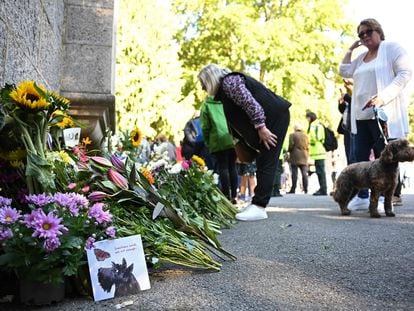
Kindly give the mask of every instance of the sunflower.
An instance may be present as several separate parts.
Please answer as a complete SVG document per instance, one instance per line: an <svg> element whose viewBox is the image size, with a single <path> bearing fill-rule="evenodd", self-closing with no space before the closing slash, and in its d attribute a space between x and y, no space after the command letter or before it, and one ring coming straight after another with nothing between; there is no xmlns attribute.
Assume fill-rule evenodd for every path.
<svg viewBox="0 0 414 311"><path fill-rule="evenodd" d="M192 156L192 160L194 160L198 165L203 167L204 165L205 167L205 161L200 157L196 155L194 155Z"/></svg>
<svg viewBox="0 0 414 311"><path fill-rule="evenodd" d="M43 96L40 92L46 92L42 86L36 85L34 81L22 81L14 90L10 92L10 96L15 102L18 106L25 109L34 110L39 110L46 109L50 104Z"/></svg>
<svg viewBox="0 0 414 311"><path fill-rule="evenodd" d="M142 140L142 133L139 129L138 127L135 127L133 131L131 133L131 140L132 144L134 147L138 147L140 144Z"/></svg>
<svg viewBox="0 0 414 311"><path fill-rule="evenodd" d="M69 107L70 101L67 99L52 91L50 94L49 94L56 106L60 109L67 110Z"/></svg>
<svg viewBox="0 0 414 311"><path fill-rule="evenodd" d="M141 168L141 172L151 185L152 184L154 183L154 179L150 171L147 169L143 167Z"/></svg>
<svg viewBox="0 0 414 311"><path fill-rule="evenodd" d="M52 118L56 118L55 122L56 121L57 121L54 125L62 129L73 127L75 124L72 118L69 116L64 112L60 110L57 110L52 113Z"/></svg>

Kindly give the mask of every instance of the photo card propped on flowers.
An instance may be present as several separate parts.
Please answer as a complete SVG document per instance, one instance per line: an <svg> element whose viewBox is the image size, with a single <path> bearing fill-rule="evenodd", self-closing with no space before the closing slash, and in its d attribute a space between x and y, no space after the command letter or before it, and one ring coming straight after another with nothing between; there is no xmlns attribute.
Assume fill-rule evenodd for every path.
<svg viewBox="0 0 414 311"><path fill-rule="evenodd" d="M81 131L81 128L77 127L78 128L68 128L63 130L63 134L64 142L66 147L73 147L79 144Z"/></svg>
<svg viewBox="0 0 414 311"><path fill-rule="evenodd" d="M95 247L91 249L87 250L87 255L94 299L96 301L117 297L135 294L142 290L150 289L150 284L141 237L140 235L126 237L112 240L105 240L94 243Z"/></svg>

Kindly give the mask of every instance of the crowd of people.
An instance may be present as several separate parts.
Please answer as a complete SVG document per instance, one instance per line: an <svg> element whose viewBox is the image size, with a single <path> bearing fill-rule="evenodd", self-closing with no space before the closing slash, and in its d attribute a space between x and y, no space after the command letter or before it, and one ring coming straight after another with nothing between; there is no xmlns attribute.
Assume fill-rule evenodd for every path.
<svg viewBox="0 0 414 311"><path fill-rule="evenodd" d="M246 221L267 219L266 207L272 196L282 196L281 188L287 194L302 193L307 194L310 186L309 179L312 175L317 177L318 187L312 195L317 196L328 196L327 172L325 168L329 162L331 169L331 182L335 184L338 157L336 152L326 148L326 129L314 111L306 111L307 128L302 128L299 123L294 125L291 133L287 134L290 123L290 102L276 94L259 81L244 73L232 71L210 63L199 71L198 79L207 96L201 107L200 114L188 121L184 129L184 138L180 146L182 158L188 159L195 154L203 158L209 168L217 172L222 192L236 205L239 200L250 201L235 217L239 220ZM338 108L342 115L337 129L338 135L342 133L347 164L378 158L388 141L407 137L409 130L407 106L403 92L412 75L407 53L398 43L385 41L384 31L378 21L370 18L361 21L357 28L358 39L347 50L339 69L339 75L343 78L345 90L338 99ZM369 208L369 189L363 189L349 203L348 209ZM178 156L164 136L160 136L158 148L164 148L174 161ZM397 186L394 197L394 204L401 204L401 186ZM365 47L356 57L352 57L353 51Z"/></svg>

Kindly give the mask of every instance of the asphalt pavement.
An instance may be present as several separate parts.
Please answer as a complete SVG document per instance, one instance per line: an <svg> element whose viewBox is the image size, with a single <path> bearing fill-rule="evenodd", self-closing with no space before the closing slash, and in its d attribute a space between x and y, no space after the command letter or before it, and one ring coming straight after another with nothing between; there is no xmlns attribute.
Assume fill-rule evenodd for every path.
<svg viewBox="0 0 414 311"><path fill-rule="evenodd" d="M395 208L396 217L370 218L367 211L353 212L352 216L341 216L337 204L328 196L317 197L303 194L292 194L272 199L268 208L269 219L262 221L237 223L233 229L224 230L219 239L226 250L238 257L237 261L224 261L221 272L210 272L196 271L175 266L164 266L150 273L151 288L136 295L97 302L86 298L66 299L60 304L39 308L35 310L83 310L88 311L115 310L123 304L122 310L332 310L414 310L414 194L403 194L403 206ZM19 310L8 305L0 304L0 310Z"/></svg>

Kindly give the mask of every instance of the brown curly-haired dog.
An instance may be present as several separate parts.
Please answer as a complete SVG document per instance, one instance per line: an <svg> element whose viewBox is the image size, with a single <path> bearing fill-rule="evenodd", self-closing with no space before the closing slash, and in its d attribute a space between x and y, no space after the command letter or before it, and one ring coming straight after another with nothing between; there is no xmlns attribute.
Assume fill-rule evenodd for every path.
<svg viewBox="0 0 414 311"><path fill-rule="evenodd" d="M351 199L357 194L360 189L367 188L371 189L369 211L371 217L379 218L378 208L378 200L381 192L384 196L384 208L386 216L395 216L392 210L392 196L397 185L399 168L398 162L414 161L414 147L410 147L408 140L395 140L386 145L379 159L351 164L342 171L336 182L336 189L333 195L334 199L339 205L342 215L350 215L351 213L347 206Z"/></svg>

